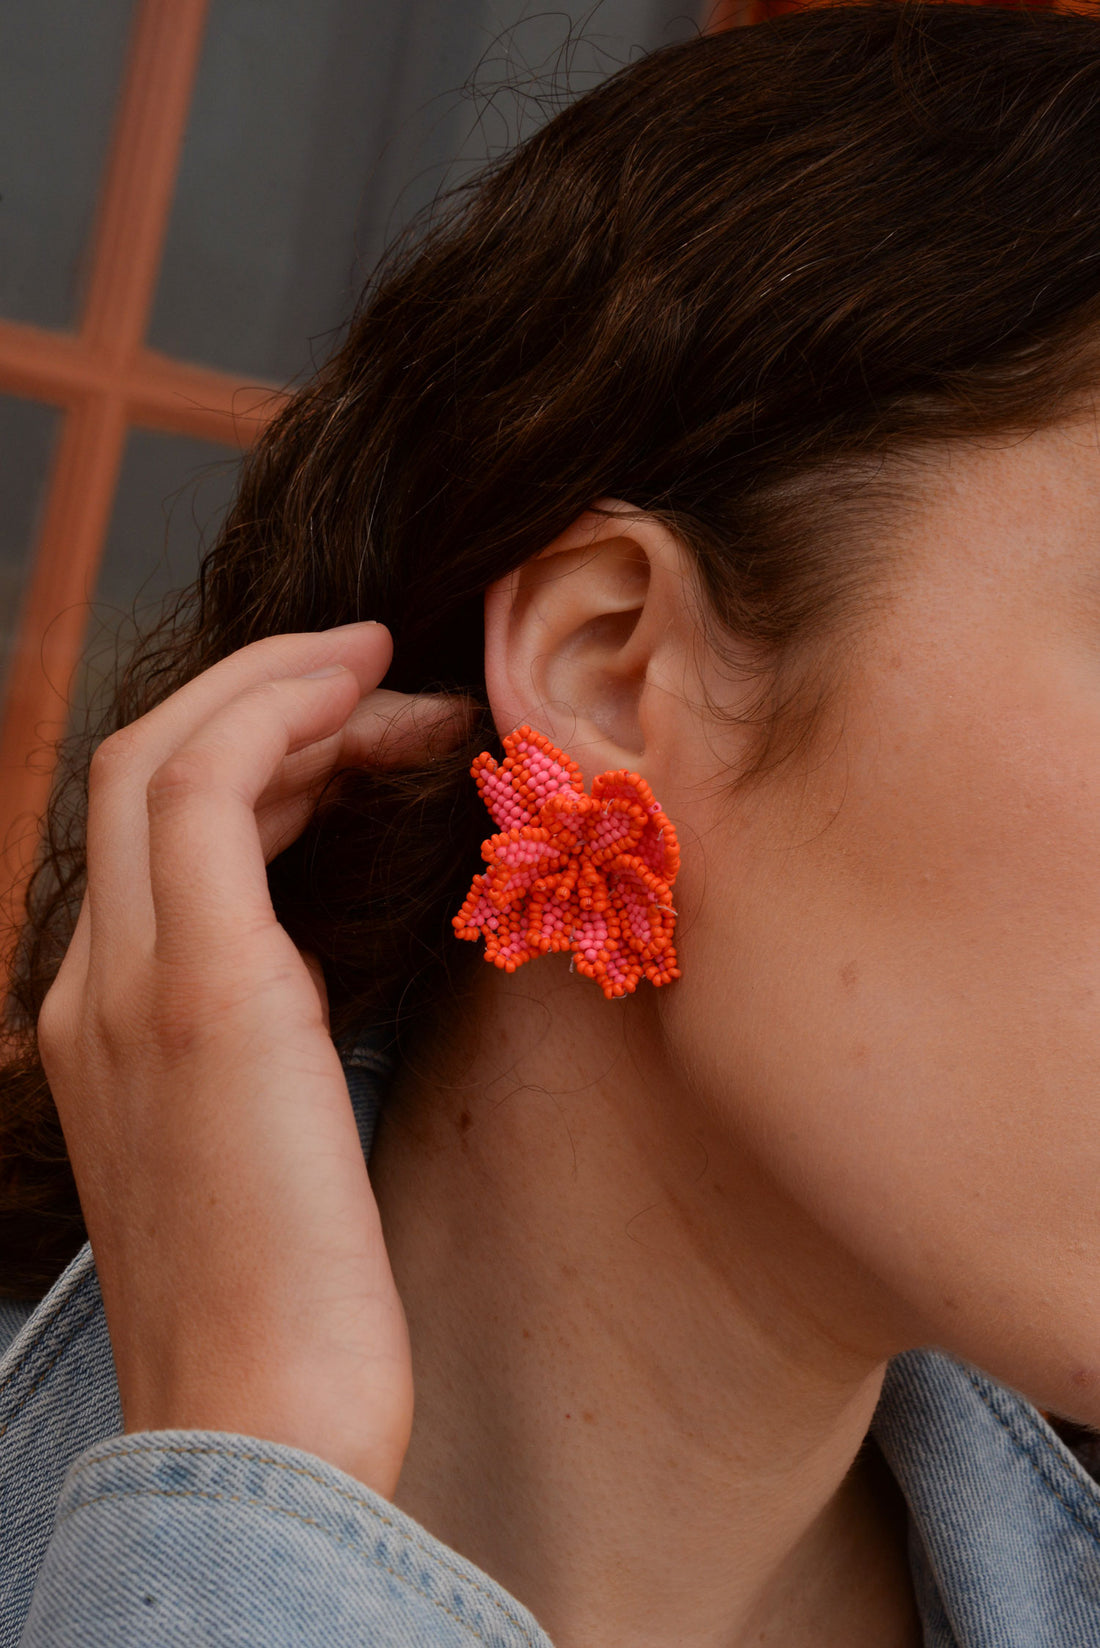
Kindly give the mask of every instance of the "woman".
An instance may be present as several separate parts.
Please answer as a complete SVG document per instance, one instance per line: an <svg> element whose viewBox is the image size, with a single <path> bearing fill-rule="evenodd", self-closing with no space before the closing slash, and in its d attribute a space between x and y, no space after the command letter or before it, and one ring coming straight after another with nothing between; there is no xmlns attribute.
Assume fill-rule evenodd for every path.
<svg viewBox="0 0 1100 1648"><path fill-rule="evenodd" d="M87 818L59 799L20 957L18 1051L6 1078L5 1279L28 1317L0 1377L7 1642L464 1643L1074 1648L1100 1640L1100 1490L1085 1467L1100 1414L1096 1112L1100 1056L1100 514L1100 22L972 7L870 5L813 12L654 53L561 113L384 270L342 348L262 441L195 597L131 670L92 770ZM679 842L674 968L610 1000L567 952L489 968L453 932L492 825L468 769L522 726L556 749L573 798L610 771L647 786Z"/></svg>

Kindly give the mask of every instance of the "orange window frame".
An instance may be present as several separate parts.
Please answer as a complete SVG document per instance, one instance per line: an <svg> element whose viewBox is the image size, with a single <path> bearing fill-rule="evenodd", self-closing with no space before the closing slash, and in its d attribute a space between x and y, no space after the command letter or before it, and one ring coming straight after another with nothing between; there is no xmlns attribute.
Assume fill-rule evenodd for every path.
<svg viewBox="0 0 1100 1648"><path fill-rule="evenodd" d="M137 426L196 436L229 445L248 446L284 400L278 390L158 354L144 346L207 16L208 0L138 0L92 242L86 295L77 331L62 332L0 320L0 390L58 405L63 414L10 664L0 732L0 887L18 890L30 867L53 775L52 747L65 729L68 693L85 639L88 591L93 588L109 524L127 432Z"/></svg>

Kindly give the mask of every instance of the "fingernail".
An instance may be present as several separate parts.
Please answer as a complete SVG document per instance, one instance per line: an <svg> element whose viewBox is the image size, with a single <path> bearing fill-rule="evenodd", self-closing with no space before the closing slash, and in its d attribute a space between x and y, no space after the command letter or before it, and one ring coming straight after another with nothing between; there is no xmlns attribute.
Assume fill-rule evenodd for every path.
<svg viewBox="0 0 1100 1648"><path fill-rule="evenodd" d="M346 673L346 666L339 664L331 664L306 673L303 677L305 679L311 679L327 677L342 673Z"/></svg>

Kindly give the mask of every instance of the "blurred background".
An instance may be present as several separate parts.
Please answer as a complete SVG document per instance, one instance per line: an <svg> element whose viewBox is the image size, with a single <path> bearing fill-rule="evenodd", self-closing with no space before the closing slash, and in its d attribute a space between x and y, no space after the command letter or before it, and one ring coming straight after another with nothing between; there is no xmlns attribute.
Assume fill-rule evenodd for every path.
<svg viewBox="0 0 1100 1648"><path fill-rule="evenodd" d="M382 245L437 192L518 139L560 106L640 53L705 30L752 23L799 0L572 0L549 7L521 0L78 0L2 0L0 29L0 895L19 886L33 855L36 821L49 794L53 743L79 713L134 619L153 612L167 590L187 584L233 493L236 460L293 384L327 353Z"/></svg>

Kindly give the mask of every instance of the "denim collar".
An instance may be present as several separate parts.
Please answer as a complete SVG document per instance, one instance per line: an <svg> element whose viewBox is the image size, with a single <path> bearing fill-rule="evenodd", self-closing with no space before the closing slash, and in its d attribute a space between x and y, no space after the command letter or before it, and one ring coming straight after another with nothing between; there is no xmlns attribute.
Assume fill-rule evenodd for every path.
<svg viewBox="0 0 1100 1648"><path fill-rule="evenodd" d="M909 1553L926 1648L1096 1648L1100 1641L1100 1485L1026 1399L952 1357L929 1349L899 1355L890 1363L871 1430L903 1493L909 1512ZM0 1648L17 1644L65 1471L80 1452L121 1429L115 1376L92 1256L87 1245L28 1319L0 1361L0 1513L5 1571L0 1589ZM341 1053L364 1152L368 1152L390 1062L371 1045L357 1045Z"/></svg>
<svg viewBox="0 0 1100 1648"><path fill-rule="evenodd" d="M910 1562L928 1648L1091 1648L1100 1643L1100 1486L1032 1404L1020 1395L953 1357L927 1350L898 1355L890 1363L871 1429L905 1496L910 1514Z"/></svg>

